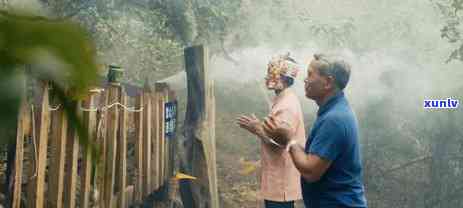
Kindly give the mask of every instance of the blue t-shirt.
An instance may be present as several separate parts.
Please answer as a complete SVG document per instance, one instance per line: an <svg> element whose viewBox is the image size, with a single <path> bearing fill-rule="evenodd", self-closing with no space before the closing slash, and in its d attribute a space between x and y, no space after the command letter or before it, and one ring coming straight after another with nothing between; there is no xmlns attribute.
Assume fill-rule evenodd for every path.
<svg viewBox="0 0 463 208"><path fill-rule="evenodd" d="M362 208L367 207L362 179L362 169L358 138L358 129L357 120L348 103L342 91L341 91L327 101L324 105L319 108L317 118L312 128L305 147L305 152L316 155L324 159L331 161L331 165L323 175L320 180L312 183L307 182L302 178L301 180L304 203L307 208L328 208L351 207L357 207Z"/></svg>

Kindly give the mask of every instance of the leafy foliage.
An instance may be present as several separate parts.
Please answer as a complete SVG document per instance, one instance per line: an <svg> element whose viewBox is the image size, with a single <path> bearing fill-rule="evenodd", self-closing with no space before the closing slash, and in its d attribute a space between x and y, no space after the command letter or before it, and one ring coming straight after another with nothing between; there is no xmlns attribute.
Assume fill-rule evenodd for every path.
<svg viewBox="0 0 463 208"><path fill-rule="evenodd" d="M441 37L445 39L450 43L456 47L450 54L446 62L451 62L449 61L456 60L463 61L463 40L461 34L463 31L463 25L461 25L463 18L461 11L463 11L463 0L431 0L436 6L444 18L445 20L445 24L441 30Z"/></svg>
<svg viewBox="0 0 463 208"><path fill-rule="evenodd" d="M95 48L83 29L76 24L64 21L53 21L48 19L27 14L13 13L2 11L0 15L0 63L2 76L1 80L3 86L0 90L0 105L6 107L1 111L3 112L0 125L2 132L10 132L15 129L16 120L20 101L24 96L24 75L31 76L43 82L50 82L58 98L61 102L67 114L71 125L75 125L79 133L82 143L89 142L83 127L76 114L76 105L74 101L86 93L89 87L96 84L97 66L95 56ZM28 67L32 70L26 71L23 65L33 65L37 67Z"/></svg>

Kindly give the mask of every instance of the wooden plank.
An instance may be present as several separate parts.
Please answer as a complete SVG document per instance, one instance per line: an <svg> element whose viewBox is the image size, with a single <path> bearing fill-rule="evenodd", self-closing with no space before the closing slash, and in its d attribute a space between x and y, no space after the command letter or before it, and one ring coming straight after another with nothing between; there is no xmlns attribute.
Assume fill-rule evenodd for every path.
<svg viewBox="0 0 463 208"><path fill-rule="evenodd" d="M165 153L165 141L164 132L165 134L164 127L164 115L165 111L164 107L165 101L165 96L164 91L167 86L166 83L159 83L159 82L155 84L156 110L155 109L156 116L155 120L156 124L155 126L156 132L156 137L154 140L157 144L153 147L156 148L156 170L152 172L156 179L156 185L155 190L157 190L164 185L164 177Z"/></svg>
<svg viewBox="0 0 463 208"><path fill-rule="evenodd" d="M152 175L152 189L154 190L158 190L160 186L159 170L160 164L159 160L160 156L160 148L159 144L160 136L160 129L159 124L160 126L159 111L159 98L160 96L156 89L152 96L153 97L152 110L152 118L153 124L152 122L153 127L152 138Z"/></svg>
<svg viewBox="0 0 463 208"><path fill-rule="evenodd" d="M165 181L165 163L166 151L165 147L166 143L165 134L165 124L164 120L165 116L165 105L166 99L164 91L164 87L163 87L160 92L159 103L159 121L160 123L159 128L160 136L159 141L160 153L159 164L160 162L159 168L159 172L160 184L161 188L164 185Z"/></svg>
<svg viewBox="0 0 463 208"><path fill-rule="evenodd" d="M30 205L34 207L39 208L44 207L45 180L45 174L47 162L47 151L49 127L50 120L49 105L49 96L48 83L43 84L41 89L42 93L40 111L40 118L38 132L37 150L36 179L31 191L32 196L28 196L33 200Z"/></svg>
<svg viewBox="0 0 463 208"><path fill-rule="evenodd" d="M176 120L173 123L174 127L175 125L174 132L175 132L173 138L170 139L169 152L169 169L168 179L170 182L170 180L174 175L174 173L178 171L177 161L176 156L176 146L178 145L176 137L177 135L176 126L177 128L177 121L178 111L175 116L175 117L171 118ZM175 92L173 90L169 90L169 102L176 102L177 100Z"/></svg>
<svg viewBox="0 0 463 208"><path fill-rule="evenodd" d="M113 198L114 194L116 157L117 145L117 133L119 122L119 106L115 105L107 110L107 125L106 129L107 133L106 142L106 150L104 182L104 188L103 195L105 207L114 207L114 202ZM120 93L121 89L120 86L110 85L108 89L108 100L109 106L120 101Z"/></svg>
<svg viewBox="0 0 463 208"><path fill-rule="evenodd" d="M90 206L89 202L90 198L91 190L91 182L92 174L91 176L92 166L92 160L91 145L93 144L93 140L96 136L96 111L93 111L96 107L95 103L96 95L95 93L90 93L89 97L83 101L83 107L90 110L83 113L83 118L84 124L88 132L88 137L89 141L83 150L82 155L82 165L81 174L82 176L80 192L80 208L89 208Z"/></svg>
<svg viewBox="0 0 463 208"><path fill-rule="evenodd" d="M145 88L143 92L143 101L144 103L143 108L146 110L143 116L143 143L144 147L143 152L143 172L142 170L144 188L143 186L143 197L147 196L152 190L151 177L151 134L152 121L151 119L152 113L152 108L151 101L152 103L151 93L149 87L145 85Z"/></svg>
<svg viewBox="0 0 463 208"><path fill-rule="evenodd" d="M24 147L24 134L28 124L26 120L28 116L28 110L27 101L23 100L20 108L19 115L17 130L15 158L14 169L14 176L12 204L12 208L20 208L21 206L22 177L23 169Z"/></svg>
<svg viewBox="0 0 463 208"><path fill-rule="evenodd" d="M37 115L37 106L35 102L31 106L31 140L25 140L27 141L25 145L26 149L24 153L26 158L31 158L26 167L26 180L27 185L26 190L26 208L34 208L34 198L35 200L34 190L36 178L37 155L36 144L38 142L37 137L38 130L37 129L38 124L37 124L40 119L40 115ZM34 100L40 100L35 98L34 98ZM40 96L42 95L37 95Z"/></svg>
<svg viewBox="0 0 463 208"><path fill-rule="evenodd" d="M146 111L145 112L144 108L142 112L136 112L134 122L135 120L135 136L136 140L135 147L136 174L136 176L134 188L134 200L137 204L142 202L143 190L143 176L142 172L143 168L143 115ZM135 107L140 110L143 106L143 95L136 96Z"/></svg>
<svg viewBox="0 0 463 208"><path fill-rule="evenodd" d="M98 116L97 133L97 143L99 147L99 152L100 152L96 169L95 170L95 177L96 179L95 184L97 193L96 203L98 207L105 207L104 195L105 179L106 156L106 152L107 146L106 148L107 127L106 123L107 121L108 111L102 110ZM99 108L102 109L103 107L108 105L108 99L109 92L105 89L99 98L100 103L101 103Z"/></svg>
<svg viewBox="0 0 463 208"><path fill-rule="evenodd" d="M171 119L175 119L174 124L174 134L170 141L170 152L169 156L170 161L169 162L170 166L169 173L169 183L168 192L169 208L183 207L182 200L180 196L179 181L173 177L176 172L178 172L180 163L179 162L179 155L177 151L178 148L177 129L178 113ZM176 94L173 90L169 90L169 101L176 102L177 100Z"/></svg>
<svg viewBox="0 0 463 208"><path fill-rule="evenodd" d="M123 208L127 207L126 198L126 190L125 192L126 187L127 167L127 130L128 112L125 108L120 108L119 128L119 132L117 148L117 172L118 174L116 186L119 193L117 204L117 208ZM127 96L122 89L121 98L121 104L127 106Z"/></svg>
<svg viewBox="0 0 463 208"><path fill-rule="evenodd" d="M79 141L77 130L73 128L68 133L69 136L67 140L66 161L65 167L66 169L65 181L64 198L64 202L63 206L67 208L74 208L76 205L76 195L78 170L79 146ZM79 118L82 118L82 112L79 108L81 102L79 101L77 105L78 106L77 113Z"/></svg>
<svg viewBox="0 0 463 208"><path fill-rule="evenodd" d="M63 108L60 108L52 112L52 116L51 143L51 157L50 162L51 162L49 170L50 174L49 183L49 195L50 199L47 206L53 208L62 208L63 206L64 175L65 155L67 135L67 131L68 125L66 116Z"/></svg>

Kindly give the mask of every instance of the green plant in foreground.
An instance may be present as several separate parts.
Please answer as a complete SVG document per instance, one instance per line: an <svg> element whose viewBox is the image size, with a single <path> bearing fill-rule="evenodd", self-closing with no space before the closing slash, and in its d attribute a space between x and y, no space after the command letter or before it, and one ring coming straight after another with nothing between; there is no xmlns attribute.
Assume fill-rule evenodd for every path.
<svg viewBox="0 0 463 208"><path fill-rule="evenodd" d="M28 76L43 82L49 82L52 86L57 99L61 102L70 124L76 127L81 145L87 146L89 140L85 129L76 114L76 100L81 98L88 92L88 88L96 83L97 77L97 68L94 45L84 30L76 24L66 21L58 21L23 13L0 11L0 107L0 131L2 135L0 144L5 144L8 138L13 138L7 132L15 132L17 117L21 100L24 96L24 77ZM95 145L91 145L93 154L97 153ZM26 71L24 65L30 65Z"/></svg>

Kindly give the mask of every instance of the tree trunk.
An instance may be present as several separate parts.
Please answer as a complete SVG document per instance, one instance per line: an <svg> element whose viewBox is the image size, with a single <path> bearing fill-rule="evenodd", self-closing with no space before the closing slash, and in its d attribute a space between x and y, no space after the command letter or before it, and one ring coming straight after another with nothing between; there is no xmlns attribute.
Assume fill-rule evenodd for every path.
<svg viewBox="0 0 463 208"><path fill-rule="evenodd" d="M213 90L213 83L208 79L207 68L207 49L201 46L196 46L185 49L185 62L187 75L188 89L188 98L184 129L184 134L185 138L182 138L180 147L185 148L181 161L181 170L199 179L189 182L182 181L180 187L184 206L194 208L218 208L218 200L215 143L215 104Z"/></svg>

